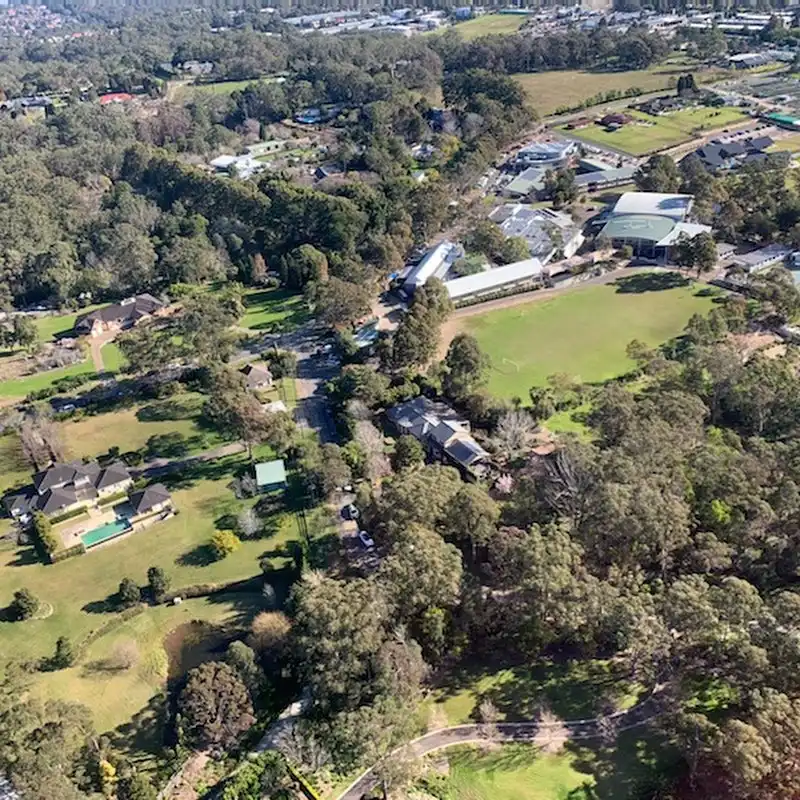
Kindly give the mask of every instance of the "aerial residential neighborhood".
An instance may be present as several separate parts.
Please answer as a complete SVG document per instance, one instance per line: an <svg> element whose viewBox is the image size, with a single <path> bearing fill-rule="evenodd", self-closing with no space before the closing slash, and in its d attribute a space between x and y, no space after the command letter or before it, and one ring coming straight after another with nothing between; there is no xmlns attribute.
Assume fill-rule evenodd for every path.
<svg viewBox="0 0 800 800"><path fill-rule="evenodd" d="M77 1L61 8L7 4L0 13L0 799L15 800L784 800L800 796L800 598L800 459L800 13L792 6L650 7L620 1L455 7L188 5L172 0L143 4Z"/></svg>

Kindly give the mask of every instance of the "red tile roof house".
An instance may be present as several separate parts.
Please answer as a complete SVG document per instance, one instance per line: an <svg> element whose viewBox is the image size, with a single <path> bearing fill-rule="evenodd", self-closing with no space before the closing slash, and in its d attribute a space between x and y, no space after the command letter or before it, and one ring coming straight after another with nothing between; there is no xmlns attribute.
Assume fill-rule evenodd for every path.
<svg viewBox="0 0 800 800"><path fill-rule="evenodd" d="M134 326L144 319L151 317L165 308L165 304L150 294L145 293L99 309L80 316L76 319L74 330L77 335L87 335L96 336L105 332L123 330Z"/></svg>

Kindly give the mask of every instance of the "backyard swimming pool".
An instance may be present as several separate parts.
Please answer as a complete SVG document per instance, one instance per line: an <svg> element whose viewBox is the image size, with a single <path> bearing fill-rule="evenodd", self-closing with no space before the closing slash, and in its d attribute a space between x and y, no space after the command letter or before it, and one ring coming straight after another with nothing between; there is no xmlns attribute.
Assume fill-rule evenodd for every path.
<svg viewBox="0 0 800 800"><path fill-rule="evenodd" d="M93 529L81 535L81 540L87 549L129 531L132 527L128 519L118 519Z"/></svg>

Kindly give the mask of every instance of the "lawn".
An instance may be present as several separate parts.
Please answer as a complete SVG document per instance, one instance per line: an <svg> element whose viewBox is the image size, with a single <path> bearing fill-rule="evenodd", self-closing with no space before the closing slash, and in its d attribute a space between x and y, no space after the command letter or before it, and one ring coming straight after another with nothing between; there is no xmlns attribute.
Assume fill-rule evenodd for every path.
<svg viewBox="0 0 800 800"><path fill-rule="evenodd" d="M585 382L602 382L626 373L634 364L625 354L627 343L636 338L654 347L679 334L692 314L706 312L712 307L712 297L698 296L698 285L675 286L681 277L671 272L634 274L621 279L626 284L594 286L565 291L554 297L466 317L462 321L461 330L473 334L493 362L487 389L498 397L527 399L530 387L544 385L548 376L557 373L566 373Z"/></svg>
<svg viewBox="0 0 800 800"><path fill-rule="evenodd" d="M442 678L440 687L433 692L427 706L440 725L457 725L476 721L477 710L482 700L489 699L497 709L500 721L522 721L534 718L543 704L563 720L589 719L604 711L602 704L604 700L613 700L619 709L628 708L636 702L638 691L616 670L611 662L602 660L586 661L553 661L543 660L539 663L513 667L466 666L452 671Z"/></svg>
<svg viewBox="0 0 800 800"><path fill-rule="evenodd" d="M15 433L6 433L0 437L0 478L0 496L9 489L18 487L27 483L30 477L30 469L23 455L18 437Z"/></svg>
<svg viewBox="0 0 800 800"><path fill-rule="evenodd" d="M77 311L64 314L44 316L36 317L34 321L41 341L46 342L52 339L71 333L73 329L77 317L101 307L106 304L97 304L88 306Z"/></svg>
<svg viewBox="0 0 800 800"><path fill-rule="evenodd" d="M178 432L186 438L189 452L198 452L221 444L223 440L214 432L203 427L199 420L204 397L195 393L185 393L163 400L65 421L59 423L62 439L71 458L92 458L106 453L110 447L116 446L123 452L142 449L151 436Z"/></svg>
<svg viewBox="0 0 800 800"><path fill-rule="evenodd" d="M50 565L42 564L30 547L5 546L0 552L0 610L8 605L17 589L27 587L43 601L51 604L55 610L49 618L21 623L0 621L1 652L22 659L35 659L51 654L57 636L67 633L76 643L116 614L108 604L123 577L130 577L144 585L148 567L158 564L166 570L175 588L201 583L230 581L260 574L259 558L269 557L278 569L290 561L285 545L298 537L295 517L282 512L268 522L267 536L260 539L243 541L239 549L219 562L211 560L207 542L218 527L230 527L232 517L250 501L237 501L229 488L233 468L243 464L243 456L205 465L200 469L206 477L193 477L183 470L170 485L178 514L169 520L77 557Z"/></svg>
<svg viewBox="0 0 800 800"><path fill-rule="evenodd" d="M96 729L101 732L111 731L121 726L130 748L149 749L159 742L159 714L154 712L162 705L158 695L165 689L167 678L174 679L206 656L211 646L226 641L232 630L245 628L256 613L264 608L261 594L237 593L185 600L180 606L166 605L147 608L143 613L124 622L91 644L80 664L65 670L38 674L34 689L35 696L83 703L92 710ZM113 662L115 650L125 646L139 655L131 668L121 668ZM183 631L197 630L203 634L203 641L173 642ZM165 646L165 640L170 634L169 651ZM197 622L211 624L201 627Z"/></svg>
<svg viewBox="0 0 800 800"><path fill-rule="evenodd" d="M28 376L0 381L0 397L22 398L34 391L49 387L57 380L64 377L75 375L90 374L94 372L94 366L89 358L82 362L66 367L54 369Z"/></svg>
<svg viewBox="0 0 800 800"><path fill-rule="evenodd" d="M776 140L774 145L769 148L767 152L776 152L783 151L793 153L800 152L800 135L791 135Z"/></svg>
<svg viewBox="0 0 800 800"><path fill-rule="evenodd" d="M225 81L213 83L207 83L191 85L189 89L206 94L223 95L229 95L236 91L240 91L252 84L258 82L258 78L235 81Z"/></svg>
<svg viewBox="0 0 800 800"><path fill-rule="evenodd" d="M446 800L568 800L590 800L595 797L591 790L595 783L593 776L582 771L577 765L578 755L571 753L539 754L533 746L516 744L489 751L473 747L460 747L447 751L449 773L443 782L444 792L439 796Z"/></svg>
<svg viewBox="0 0 800 800"><path fill-rule="evenodd" d="M527 19L526 15L514 14L485 14L463 22L459 22L452 27L457 30L464 40L469 41L487 35L511 34L519 30Z"/></svg>
<svg viewBox="0 0 800 800"><path fill-rule="evenodd" d="M284 332L300 325L308 318L308 312L303 296L286 289L250 290L244 293L245 313L239 323L240 326L254 330L274 332L279 331Z"/></svg>
<svg viewBox="0 0 800 800"><path fill-rule="evenodd" d="M670 79L675 82L680 75L692 70L698 82L707 82L723 78L727 73L721 70L682 66L667 62L646 69L614 72L591 72L578 70L555 71L536 73L520 73L513 76L522 86L529 98L531 105L543 116L554 114L560 107L574 108L584 101L597 95L612 90L625 91L632 88L641 89L643 93L653 92L670 88Z"/></svg>
<svg viewBox="0 0 800 800"><path fill-rule="evenodd" d="M105 372L119 373L127 363L127 361L117 344L110 342L103 346L101 350Z"/></svg>
<svg viewBox="0 0 800 800"><path fill-rule="evenodd" d="M615 131L609 131L597 125L571 131L567 130L565 126L559 126L559 130L578 139L611 147L617 150L635 155L641 155L660 150L692 140L698 136L742 121L748 118L741 110L734 108L707 108L703 107L678 111L656 117L637 111L626 112L636 120Z"/></svg>

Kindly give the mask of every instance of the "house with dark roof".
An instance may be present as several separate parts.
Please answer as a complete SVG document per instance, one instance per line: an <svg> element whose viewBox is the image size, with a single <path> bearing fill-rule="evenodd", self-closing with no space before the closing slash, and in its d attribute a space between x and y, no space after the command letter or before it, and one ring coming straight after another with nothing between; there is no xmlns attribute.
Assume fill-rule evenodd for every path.
<svg viewBox="0 0 800 800"><path fill-rule="evenodd" d="M420 396L394 406L385 411L388 419L400 435L411 435L423 444L430 458L457 467L467 476L475 477L482 473L489 455L471 435L469 422L460 417L450 406L445 403Z"/></svg>
<svg viewBox="0 0 800 800"><path fill-rule="evenodd" d="M254 363L245 365L239 372L244 376L247 388L252 390L265 389L271 388L273 384L273 376L267 365L263 363Z"/></svg>
<svg viewBox="0 0 800 800"><path fill-rule="evenodd" d="M96 336L108 331L115 331L127 329L165 309L165 304L150 294L145 293L93 311L77 317L74 327L75 334Z"/></svg>
<svg viewBox="0 0 800 800"><path fill-rule="evenodd" d="M127 491L133 482L126 466L121 462L115 462L102 469L96 462L76 461L55 465L33 475L32 485L5 496L2 501L8 513L16 519L24 519L36 510L50 516L61 514L83 507L93 505L112 495Z"/></svg>
<svg viewBox="0 0 800 800"><path fill-rule="evenodd" d="M129 501L134 513L134 518L146 514L152 514L162 511L172 510L172 499L170 493L162 483L155 483L141 490L131 493L129 497Z"/></svg>

